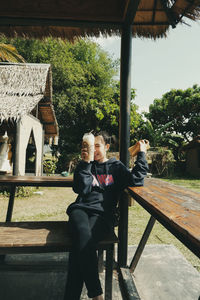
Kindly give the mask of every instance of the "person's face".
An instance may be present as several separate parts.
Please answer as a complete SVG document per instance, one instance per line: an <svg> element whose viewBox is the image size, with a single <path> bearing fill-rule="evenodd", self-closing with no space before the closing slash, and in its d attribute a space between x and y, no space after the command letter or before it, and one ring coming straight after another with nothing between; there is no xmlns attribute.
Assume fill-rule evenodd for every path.
<svg viewBox="0 0 200 300"><path fill-rule="evenodd" d="M102 136L97 136L96 138L95 136L94 153L94 160L98 162L105 162L107 159L107 155L106 157L107 149L108 151L110 145L109 144L105 144L105 142Z"/></svg>

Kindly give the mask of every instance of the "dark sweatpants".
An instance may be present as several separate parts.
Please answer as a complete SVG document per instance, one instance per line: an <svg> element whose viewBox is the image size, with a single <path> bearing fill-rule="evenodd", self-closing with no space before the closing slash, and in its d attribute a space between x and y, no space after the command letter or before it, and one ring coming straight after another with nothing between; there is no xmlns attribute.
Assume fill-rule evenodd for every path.
<svg viewBox="0 0 200 300"><path fill-rule="evenodd" d="M69 255L69 267L64 300L79 300L80 298L84 282L88 291L88 297L91 298L102 294L102 290L98 272L98 262L96 250L96 245L99 241L103 239L110 229L110 227L106 221L102 216L89 212L83 210L78 208L74 208L70 213L69 218L70 229L73 245L72 250Z"/></svg>

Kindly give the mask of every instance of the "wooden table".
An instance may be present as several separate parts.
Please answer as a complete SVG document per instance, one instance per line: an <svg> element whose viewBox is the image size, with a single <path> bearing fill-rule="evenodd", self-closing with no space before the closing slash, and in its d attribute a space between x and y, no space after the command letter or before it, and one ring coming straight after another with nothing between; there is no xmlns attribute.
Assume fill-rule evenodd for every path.
<svg viewBox="0 0 200 300"><path fill-rule="evenodd" d="M49 186L58 187L72 187L73 180L72 177L52 176L6 176L0 175L0 185L2 185L7 186L5 185L14 186L40 186L51 187Z"/></svg>
<svg viewBox="0 0 200 300"><path fill-rule="evenodd" d="M1 174L0 179L0 186L10 186L10 194L9 201L6 218L6 222L10 222L12 218L12 214L13 210L15 196L16 186L33 186L54 187L72 187L73 180L72 177L51 176L2 176Z"/></svg>
<svg viewBox="0 0 200 300"><path fill-rule="evenodd" d="M40 177L36 176L0 176L0 185L10 186L11 190L6 218L6 222L0 222L0 254L4 254L2 261L7 253L12 253L14 254L19 253L35 253L69 251L71 248L71 243L70 234L68 229L67 222L58 221L30 222L11 222L15 195L16 186L34 186L57 187L72 187L73 180L72 177L44 176ZM105 300L112 300L112 289L113 267L114 244L118 243L118 239L113 230L97 246L97 250L99 251L101 260L103 261L103 250L106 250L105 277Z"/></svg>
<svg viewBox="0 0 200 300"><path fill-rule="evenodd" d="M187 247L200 258L200 193L188 190L168 183L158 179L151 179L145 179L145 187L129 187L128 190L132 197L157 220L183 243ZM38 186L61 187L72 187L73 179L72 177L51 176L0 176L0 185L6 185L11 186L11 194L10 196L7 214L6 221L11 221L15 190L16 186Z"/></svg>
<svg viewBox="0 0 200 300"><path fill-rule="evenodd" d="M136 266L146 242L156 220L157 220L176 237L188 248L196 255L200 258L200 193L183 188L158 179L154 179L150 178L145 180L145 183L144 187L130 187L128 190L132 197L146 210L150 213L151 217L148 224L142 239L139 245L134 258L133 259L131 265L132 270L134 270Z"/></svg>

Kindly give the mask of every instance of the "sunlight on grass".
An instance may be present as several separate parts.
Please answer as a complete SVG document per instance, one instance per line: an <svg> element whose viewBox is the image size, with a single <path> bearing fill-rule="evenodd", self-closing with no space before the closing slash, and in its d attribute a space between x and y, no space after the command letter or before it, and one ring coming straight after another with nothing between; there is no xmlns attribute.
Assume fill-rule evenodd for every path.
<svg viewBox="0 0 200 300"><path fill-rule="evenodd" d="M200 179L190 179L184 178L186 179L175 178L169 179L171 178L166 179L160 178L160 179L176 185L182 186L186 188L194 190L200 192Z"/></svg>

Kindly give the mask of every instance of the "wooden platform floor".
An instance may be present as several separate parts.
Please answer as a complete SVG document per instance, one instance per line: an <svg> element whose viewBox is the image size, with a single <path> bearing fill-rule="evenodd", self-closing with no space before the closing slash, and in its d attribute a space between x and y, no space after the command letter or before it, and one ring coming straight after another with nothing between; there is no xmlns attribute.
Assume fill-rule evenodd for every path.
<svg viewBox="0 0 200 300"><path fill-rule="evenodd" d="M133 277L142 300L198 300L200 293L200 275L173 245L147 245L135 271ZM5 300L11 300L15 299L26 300L59 300L63 299L64 286L66 278L67 262L68 255L63 253L55 254L49 254L19 255L8 255L5 263L0 262L0 299ZM123 300L119 286L117 272L114 270L113 293L113 300ZM133 256L136 246L129 246L129 260ZM88 298L84 289L81 300L86 300ZM102 284L104 283L104 273L101 274Z"/></svg>

